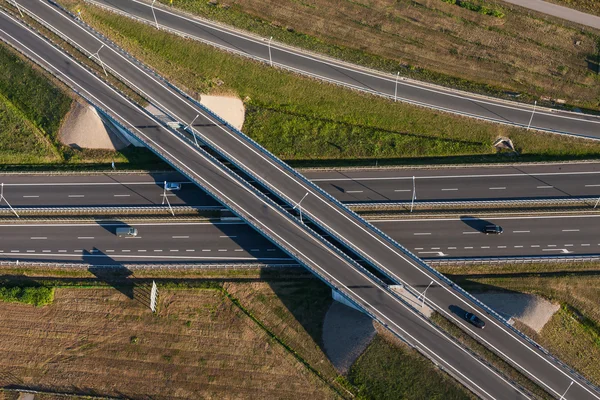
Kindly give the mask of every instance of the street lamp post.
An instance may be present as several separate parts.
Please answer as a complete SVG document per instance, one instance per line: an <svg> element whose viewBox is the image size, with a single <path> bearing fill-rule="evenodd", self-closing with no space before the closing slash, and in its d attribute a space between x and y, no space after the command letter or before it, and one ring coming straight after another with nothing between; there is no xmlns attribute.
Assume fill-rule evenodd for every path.
<svg viewBox="0 0 600 400"><path fill-rule="evenodd" d="M301 204L304 199L308 196L309 192L306 192L306 193L303 197L297 204L297 205L293 207L293 209L294 211L297 207L299 211L299 214L300 222L303 223L302 215L302 211Z"/></svg>
<svg viewBox="0 0 600 400"><path fill-rule="evenodd" d="M156 27L158 30L159 28L159 27L155 13L154 8L154 4L156 0L153 0L151 6L152 13L155 21Z"/></svg>
<svg viewBox="0 0 600 400"><path fill-rule="evenodd" d="M100 63L106 76L108 76L106 69L102 61L99 56L99 53L105 45L103 44L96 53L91 54L91 55L87 58L92 59L92 57L96 57Z"/></svg>
<svg viewBox="0 0 600 400"><path fill-rule="evenodd" d="M273 65L271 51L271 42L273 37L271 36L269 39L268 44L269 58L270 66L272 67Z"/></svg>
<svg viewBox="0 0 600 400"><path fill-rule="evenodd" d="M13 3L15 7L16 7L19 12L21 17L23 18L23 14L19 5L16 1L17 0L13 0Z"/></svg>
<svg viewBox="0 0 600 400"><path fill-rule="evenodd" d="M394 100L396 103L397 99L397 88L399 75L399 71L398 71L396 76L395 85Z"/></svg>
<svg viewBox="0 0 600 400"><path fill-rule="evenodd" d="M530 127L532 120L533 119L537 104L537 101L534 101L534 105L530 119L528 124L527 129L528 131L530 128Z"/></svg>
<svg viewBox="0 0 600 400"><path fill-rule="evenodd" d="M426 292L430 286L434 283L433 279L423 292L418 298L418 299L422 297L422 309L424 306Z"/></svg>
<svg viewBox="0 0 600 400"><path fill-rule="evenodd" d="M566 390L560 398L559 400L563 400L564 399L567 392L573 384L574 383L572 380L571 382Z"/></svg>
<svg viewBox="0 0 600 400"><path fill-rule="evenodd" d="M14 214L19 218L21 218L20 217L16 211L13 208L4 196L3 194L4 192L4 185L3 181L0 185L0 203L4 200Z"/></svg>
<svg viewBox="0 0 600 400"><path fill-rule="evenodd" d="M166 200L172 215L175 216L174 212L167 197L166 191L166 187L167 183L168 182L164 181L163 188L163 197L162 204L164 205L165 200Z"/></svg>
<svg viewBox="0 0 600 400"><path fill-rule="evenodd" d="M416 198L416 189L415 176L413 176L413 192L412 196L410 212L412 212L413 211L414 201Z"/></svg>
<svg viewBox="0 0 600 400"><path fill-rule="evenodd" d="M197 114L195 118L192 121L192 122L185 127L184 130L186 130L189 128L191 128L192 134L194 138L196 146L199 147L197 140L197 139L193 126L193 124L195 121L199 116L199 114Z"/></svg>

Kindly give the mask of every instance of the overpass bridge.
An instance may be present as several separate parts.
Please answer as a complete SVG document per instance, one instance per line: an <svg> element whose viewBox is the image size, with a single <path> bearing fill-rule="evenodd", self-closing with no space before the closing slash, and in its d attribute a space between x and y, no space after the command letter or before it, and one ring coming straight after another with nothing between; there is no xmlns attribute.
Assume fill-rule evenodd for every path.
<svg viewBox="0 0 600 400"><path fill-rule="evenodd" d="M427 356L483 398L520 398L528 396L483 364L428 322L420 313L391 292L387 286L353 261L342 250L354 253L393 282L401 285L416 295L433 283L427 294L427 304L459 326L513 365L555 397L561 396L566 388L574 399L600 399L595 388L508 324L504 319L469 295L376 228L365 221L242 133L237 131L144 65L52 3L38 0L18 0L20 8L88 55L97 54L105 68L141 94L160 110L187 128L187 134L168 128L79 65L23 27L17 20L4 13L0 33L5 40L64 81L124 129L129 131L153 151L287 253L363 310ZM338 242L337 248L238 176L194 143L197 139L284 203L301 211L302 216ZM479 315L488 322L485 331L475 330L450 310L456 306Z"/></svg>

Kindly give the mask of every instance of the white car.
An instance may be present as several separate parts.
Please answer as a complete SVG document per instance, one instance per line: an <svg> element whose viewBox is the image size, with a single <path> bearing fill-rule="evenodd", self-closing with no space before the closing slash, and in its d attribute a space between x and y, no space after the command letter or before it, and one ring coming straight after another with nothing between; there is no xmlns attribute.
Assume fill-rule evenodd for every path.
<svg viewBox="0 0 600 400"><path fill-rule="evenodd" d="M181 189L181 183L173 182L167 182L165 186L165 189L168 191L177 191Z"/></svg>

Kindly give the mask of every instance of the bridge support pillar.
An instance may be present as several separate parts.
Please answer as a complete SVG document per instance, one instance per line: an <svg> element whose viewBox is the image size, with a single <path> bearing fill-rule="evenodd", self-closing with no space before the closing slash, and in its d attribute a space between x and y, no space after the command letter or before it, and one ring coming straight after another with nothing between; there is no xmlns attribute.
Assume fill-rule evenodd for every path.
<svg viewBox="0 0 600 400"><path fill-rule="evenodd" d="M358 311L363 312L363 311L347 299L337 291L333 289L332 290L332 299L341 303Z"/></svg>

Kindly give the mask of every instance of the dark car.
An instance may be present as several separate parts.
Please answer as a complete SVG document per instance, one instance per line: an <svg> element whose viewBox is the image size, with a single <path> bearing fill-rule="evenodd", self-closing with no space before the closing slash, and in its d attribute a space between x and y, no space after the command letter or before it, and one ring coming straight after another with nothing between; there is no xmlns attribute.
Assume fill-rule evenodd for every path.
<svg viewBox="0 0 600 400"><path fill-rule="evenodd" d="M484 227L483 231L486 235L489 234L502 234L503 232L503 230L501 226L493 224L489 224Z"/></svg>
<svg viewBox="0 0 600 400"><path fill-rule="evenodd" d="M465 319L469 322L475 326L479 328L484 329L486 323L474 314L466 311L465 315Z"/></svg>

